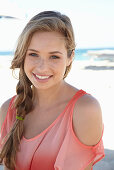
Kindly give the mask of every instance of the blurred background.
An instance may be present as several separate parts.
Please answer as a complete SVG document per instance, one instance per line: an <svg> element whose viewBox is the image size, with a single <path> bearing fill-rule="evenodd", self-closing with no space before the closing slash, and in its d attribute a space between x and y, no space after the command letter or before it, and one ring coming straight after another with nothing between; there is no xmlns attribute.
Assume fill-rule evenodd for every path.
<svg viewBox="0 0 114 170"><path fill-rule="evenodd" d="M42 11L47 10L53 10L58 11L69 16L73 25L77 47L76 45L75 58L71 71L66 79L70 84L80 89L82 89L96 97L100 103L102 110L103 115L104 129L103 140L106 154L105 158L94 166L94 170L114 170L114 134L113 136L114 124L113 122L114 118L114 54L114 0L72 0L68 1L64 0L59 0L55 1L51 0L45 1L47 0L38 1L40 0L0 0L0 76L1 80L0 87L0 105L6 100L16 94L15 89L18 80L12 77L12 70L9 69L13 54L15 50L18 37L23 29L28 20L36 14Z"/></svg>

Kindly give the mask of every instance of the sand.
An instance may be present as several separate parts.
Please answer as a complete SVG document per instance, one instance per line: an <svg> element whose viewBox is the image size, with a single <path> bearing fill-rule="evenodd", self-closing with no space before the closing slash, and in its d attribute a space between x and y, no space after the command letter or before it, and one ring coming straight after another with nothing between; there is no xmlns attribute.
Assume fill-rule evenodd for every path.
<svg viewBox="0 0 114 170"><path fill-rule="evenodd" d="M88 61L74 61L73 64L72 68L67 78L66 77L66 82L67 82L76 87L79 89L82 89L91 94L98 100L101 106L103 119L104 127L103 141L106 155L105 158L94 166L94 170L114 170L114 136L113 132L114 128L114 62L112 62L108 60L100 61L95 61L92 60ZM12 77L12 71L8 68L10 64L10 61L7 61L7 59L0 56L0 76L1 80L0 87L0 95L1 93L0 101L0 105L6 100L10 97L12 97L15 93L15 87L18 81Z"/></svg>

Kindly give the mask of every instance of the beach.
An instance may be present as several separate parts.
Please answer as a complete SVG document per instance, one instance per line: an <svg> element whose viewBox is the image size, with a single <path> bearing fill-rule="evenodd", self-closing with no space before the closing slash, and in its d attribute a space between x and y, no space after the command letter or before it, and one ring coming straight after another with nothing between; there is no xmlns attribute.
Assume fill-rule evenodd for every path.
<svg viewBox="0 0 114 170"><path fill-rule="evenodd" d="M99 102L101 106L103 119L104 126L103 141L106 155L105 158L94 166L94 170L114 170L114 137L113 133L114 127L114 98L113 100L114 92L114 62L109 60L97 61L90 60L84 61L78 61L74 60L72 67L72 68L65 81L79 89L82 89L96 98ZM0 92L1 96L0 101L0 105L6 100L16 94L15 89L16 83L17 85L18 80L13 77L12 74L12 70L9 69L11 59L10 57L8 61L4 58L5 56L1 57L0 55L1 60L0 61L0 75L1 79L0 88Z"/></svg>

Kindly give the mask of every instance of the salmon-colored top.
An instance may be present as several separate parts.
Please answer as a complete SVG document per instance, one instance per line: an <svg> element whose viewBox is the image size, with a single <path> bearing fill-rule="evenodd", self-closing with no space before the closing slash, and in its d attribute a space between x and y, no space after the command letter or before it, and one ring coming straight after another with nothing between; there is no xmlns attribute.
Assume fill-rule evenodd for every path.
<svg viewBox="0 0 114 170"><path fill-rule="evenodd" d="M86 92L82 90L79 90L72 98L68 103L66 106L64 110L50 126L41 133L35 137L30 139L27 139L23 136L21 140L20 146L20 150L17 154L17 163L16 161L17 168L14 169L17 170L84 170L93 160L93 165L100 160L105 156L104 152L104 148L102 138L102 136L98 144L93 146L88 146L80 142L78 138L76 136L73 130L72 121L73 109L76 102L80 97L86 94ZM2 126L1 132L0 145L2 147L1 141L3 138L9 131L15 120L16 115L15 108L11 108L15 96L14 96L11 101L9 107L5 120Z"/></svg>

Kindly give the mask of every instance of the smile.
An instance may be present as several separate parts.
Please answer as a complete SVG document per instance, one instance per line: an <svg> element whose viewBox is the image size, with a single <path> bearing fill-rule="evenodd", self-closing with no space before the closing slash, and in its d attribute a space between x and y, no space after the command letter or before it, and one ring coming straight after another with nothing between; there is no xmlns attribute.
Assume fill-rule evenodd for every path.
<svg viewBox="0 0 114 170"><path fill-rule="evenodd" d="M37 81L41 82L45 82L49 80L52 76L53 75L49 76L40 76L33 73L34 76Z"/></svg>
<svg viewBox="0 0 114 170"><path fill-rule="evenodd" d="M46 79L50 77L51 76L40 76L36 75L36 77L38 77L40 79Z"/></svg>

